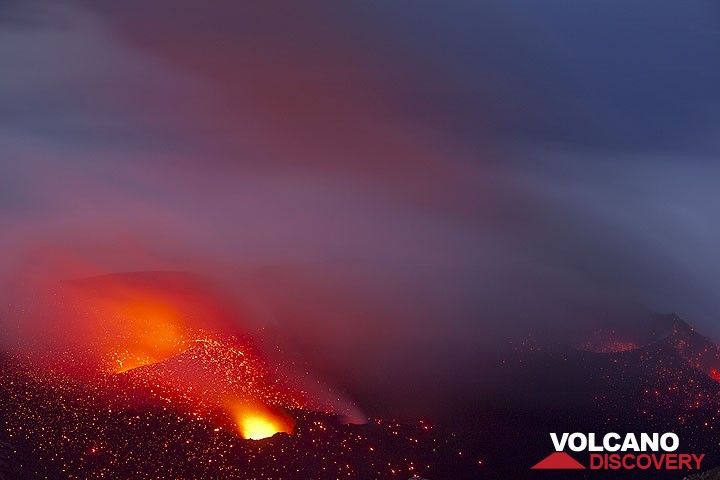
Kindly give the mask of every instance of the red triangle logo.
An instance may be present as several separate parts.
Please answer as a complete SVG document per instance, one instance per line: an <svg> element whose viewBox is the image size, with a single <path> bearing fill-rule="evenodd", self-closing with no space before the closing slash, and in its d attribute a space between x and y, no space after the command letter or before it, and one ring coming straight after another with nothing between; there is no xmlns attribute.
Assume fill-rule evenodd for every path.
<svg viewBox="0 0 720 480"><path fill-rule="evenodd" d="M576 469L574 470L585 469L586 467L564 452L554 452L530 468L533 469Z"/></svg>

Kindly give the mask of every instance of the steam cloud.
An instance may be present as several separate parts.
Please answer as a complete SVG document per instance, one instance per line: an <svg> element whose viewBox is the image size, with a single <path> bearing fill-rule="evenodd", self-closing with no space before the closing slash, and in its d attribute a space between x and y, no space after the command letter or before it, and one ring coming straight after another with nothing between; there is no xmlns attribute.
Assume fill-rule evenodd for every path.
<svg viewBox="0 0 720 480"><path fill-rule="evenodd" d="M371 2L340 7L333 2L313 2L301 8L289 2L275 9L224 2L202 9L187 2L69 2L63 6L41 1L4 3L0 15L0 146L0 246L5 293L22 283L126 271L190 271L215 279L253 308L255 322L277 326L287 344L372 410L437 408L451 391L474 383L486 353L501 342L539 326L560 332L615 312L638 308L681 311L712 336L718 308L717 204L714 131L717 127L718 71L705 65L720 47L706 38L717 23L700 2L654 2L648 27L617 21L635 12L623 3L608 2L590 14L566 2L554 2L544 11L490 4L425 2L407 8ZM592 32L613 27L620 48L597 47ZM646 48L646 37L674 39L667 57Z"/></svg>

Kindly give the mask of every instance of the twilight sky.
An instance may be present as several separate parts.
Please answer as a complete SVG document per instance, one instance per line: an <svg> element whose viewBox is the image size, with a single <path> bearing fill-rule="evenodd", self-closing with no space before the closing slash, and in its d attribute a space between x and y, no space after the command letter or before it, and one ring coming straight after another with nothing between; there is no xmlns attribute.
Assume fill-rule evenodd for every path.
<svg viewBox="0 0 720 480"><path fill-rule="evenodd" d="M350 372L359 384L397 385L396 396L421 378L430 393L456 370L502 339L537 327L559 332L605 312L639 308L679 312L705 332L719 339L720 179L720 9L712 1L616 0L583 3L571 0L268 2L141 0L0 0L0 275L10 285L26 278L140 270L187 270L211 276L257 306L259 320L277 325L329 375Z"/></svg>

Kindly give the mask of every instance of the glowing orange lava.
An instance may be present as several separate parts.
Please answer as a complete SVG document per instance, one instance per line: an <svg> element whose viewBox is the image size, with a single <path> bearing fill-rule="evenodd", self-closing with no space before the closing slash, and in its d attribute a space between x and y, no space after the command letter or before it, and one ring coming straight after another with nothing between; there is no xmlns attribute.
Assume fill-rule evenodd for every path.
<svg viewBox="0 0 720 480"><path fill-rule="evenodd" d="M121 373L142 366L162 361L186 350L187 346L178 316L172 308L160 302L138 301L122 305L117 308L118 316L122 321L121 339L118 345L113 346L110 353L113 363L112 369L117 373Z"/></svg>
<svg viewBox="0 0 720 480"><path fill-rule="evenodd" d="M238 431L243 438L248 439L257 440L270 437L279 432L292 433L294 425L294 421L286 415L259 404L244 404L235 402L230 404L229 408Z"/></svg>

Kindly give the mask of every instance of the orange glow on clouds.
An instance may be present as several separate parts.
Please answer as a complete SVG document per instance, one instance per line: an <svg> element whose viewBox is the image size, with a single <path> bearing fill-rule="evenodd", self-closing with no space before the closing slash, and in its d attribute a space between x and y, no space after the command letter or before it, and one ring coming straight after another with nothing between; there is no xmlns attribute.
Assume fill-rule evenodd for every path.
<svg viewBox="0 0 720 480"><path fill-rule="evenodd" d="M176 296L144 289L140 286L125 284L121 280L107 280L96 283L74 285L67 288L66 306L71 308L72 314L71 320L77 339L83 339L99 359L105 370L117 373L125 372L138 367L164 361L186 350L190 344L186 332L189 326L185 315L181 313L183 303Z"/></svg>
<svg viewBox="0 0 720 480"><path fill-rule="evenodd" d="M114 365L113 370L117 373L124 372L140 366L151 364L167 359L187 349L187 342L184 338L177 313L167 305L156 302L140 301L142 302L131 302L118 308L119 317L124 321L125 334L120 344L113 348L110 353Z"/></svg>
<svg viewBox="0 0 720 480"><path fill-rule="evenodd" d="M117 373L125 372L143 366L165 361L187 350L195 338L193 331L200 329L218 332L223 332L228 312L214 298L192 283L192 277L130 274L125 276L108 275L64 283L51 289L48 302L49 310L42 316L51 320L35 337L45 337L76 350L84 350L91 354L101 370Z"/></svg>

